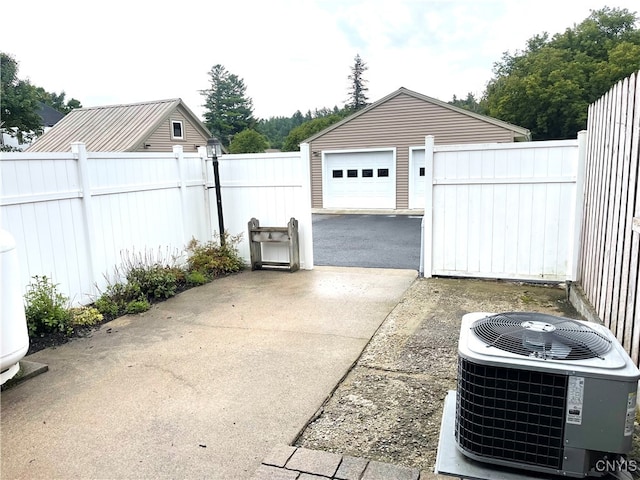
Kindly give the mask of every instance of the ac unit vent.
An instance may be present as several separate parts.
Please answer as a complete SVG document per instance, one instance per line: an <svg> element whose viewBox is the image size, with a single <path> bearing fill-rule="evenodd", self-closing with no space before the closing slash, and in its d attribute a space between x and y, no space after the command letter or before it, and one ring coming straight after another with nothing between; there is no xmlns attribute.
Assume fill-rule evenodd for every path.
<svg viewBox="0 0 640 480"><path fill-rule="evenodd" d="M487 458L500 459L554 469L562 468L565 404L567 381L566 375L477 364L460 358L458 372L457 431L459 446L468 452Z"/></svg>
<svg viewBox="0 0 640 480"><path fill-rule="evenodd" d="M472 329L477 336L483 340L486 344L514 354L542 359L571 360L578 360L594 358L600 358L611 349L611 341L595 330L574 320L537 313L520 312L500 313L473 322Z"/></svg>

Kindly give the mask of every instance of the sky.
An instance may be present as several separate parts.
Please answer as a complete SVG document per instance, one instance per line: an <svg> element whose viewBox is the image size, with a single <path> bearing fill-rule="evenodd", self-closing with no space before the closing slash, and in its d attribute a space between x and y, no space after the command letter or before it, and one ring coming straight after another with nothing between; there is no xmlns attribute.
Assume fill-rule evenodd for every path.
<svg viewBox="0 0 640 480"><path fill-rule="evenodd" d="M255 117L264 119L328 107L343 107L348 97L349 79L355 56L359 54L368 68L363 74L371 103L403 87L446 102L455 96L464 98L470 92L479 97L492 76L492 67L505 53L525 49L527 40L539 33L560 33L587 18L591 11L606 6L640 11L638 0L533 0L244 0L182 1L111 0L107 2L80 2L76 0L31 0L18 21L3 21L0 30L0 51L12 55L19 63L18 76L50 92L66 92L66 99L76 98L86 107L179 98L202 119L204 98L199 91L209 88L209 70L218 63L244 81L247 96L252 99Z"/></svg>

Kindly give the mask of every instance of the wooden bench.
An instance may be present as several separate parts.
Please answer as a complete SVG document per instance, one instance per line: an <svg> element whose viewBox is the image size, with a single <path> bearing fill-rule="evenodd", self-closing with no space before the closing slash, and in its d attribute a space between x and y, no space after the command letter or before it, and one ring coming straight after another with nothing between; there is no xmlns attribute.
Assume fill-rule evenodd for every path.
<svg viewBox="0 0 640 480"><path fill-rule="evenodd" d="M258 219L252 218L248 223L251 264L251 270L265 269L284 270L291 272L298 271L300 266L299 255L298 230L298 221L292 217L289 221L286 227L261 227ZM288 244L289 254L289 262L262 261L262 243L284 243Z"/></svg>

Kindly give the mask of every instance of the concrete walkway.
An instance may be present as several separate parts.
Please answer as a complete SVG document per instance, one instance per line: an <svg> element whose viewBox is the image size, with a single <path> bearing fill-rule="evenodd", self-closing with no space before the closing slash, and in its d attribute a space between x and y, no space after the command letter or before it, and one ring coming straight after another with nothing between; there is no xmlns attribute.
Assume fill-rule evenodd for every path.
<svg viewBox="0 0 640 480"><path fill-rule="evenodd" d="M121 317L84 339L33 354L27 359L48 364L49 371L2 393L1 442L2 478L81 478L85 479L170 478L249 479L276 445L289 445L352 365L371 337L416 277L416 271L320 267L313 271L283 272L244 272L183 293L140 315Z"/></svg>

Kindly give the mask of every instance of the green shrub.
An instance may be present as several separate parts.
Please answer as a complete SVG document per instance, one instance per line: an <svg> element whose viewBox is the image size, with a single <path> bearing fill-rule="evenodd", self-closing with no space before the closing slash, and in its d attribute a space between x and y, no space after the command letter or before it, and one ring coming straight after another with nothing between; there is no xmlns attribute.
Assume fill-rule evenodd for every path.
<svg viewBox="0 0 640 480"><path fill-rule="evenodd" d="M206 283L207 283L208 279L202 272L196 271L191 272L187 273L186 278L186 283L189 285L202 285Z"/></svg>
<svg viewBox="0 0 640 480"><path fill-rule="evenodd" d="M225 245L221 246L218 242L210 241L203 244L193 238L186 248L189 255L187 262L187 268L189 272L198 272L211 279L224 274L238 272L245 266L243 260L239 255L237 248L241 235L233 237L227 235L225 238Z"/></svg>
<svg viewBox="0 0 640 480"><path fill-rule="evenodd" d="M25 312L29 336L33 336L55 332L61 332L65 334L71 333L72 329L69 324L70 318L70 314L67 308L69 299L57 291L58 284L51 284L49 277L43 276L34 276L32 282L28 285L25 297Z"/></svg>
<svg viewBox="0 0 640 480"><path fill-rule="evenodd" d="M89 307L83 306L81 307L72 308L69 310L70 318L70 324L74 326L89 326L94 325L102 321L104 318L98 309L94 307Z"/></svg>
<svg viewBox="0 0 640 480"><path fill-rule="evenodd" d="M151 308L151 305L148 300L144 299L145 300L135 300L130 302L126 305L125 312L128 314L133 314L145 312Z"/></svg>
<svg viewBox="0 0 640 480"><path fill-rule="evenodd" d="M111 318L115 318L120 314L120 310L117 302L115 301L106 294L102 294L94 303L95 308L104 316Z"/></svg>
<svg viewBox="0 0 640 480"><path fill-rule="evenodd" d="M116 283L107 286L106 291L93 303L99 312L108 317L113 318L126 313L126 309L129 302L147 300L141 289L139 284L135 283Z"/></svg>
<svg viewBox="0 0 640 480"><path fill-rule="evenodd" d="M127 281L132 285L138 285L143 295L148 299L165 299L175 295L177 290L177 279L172 268L158 265L145 266L145 264L131 268L126 274Z"/></svg>

